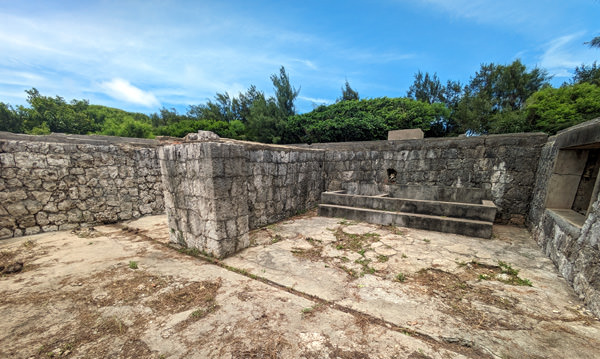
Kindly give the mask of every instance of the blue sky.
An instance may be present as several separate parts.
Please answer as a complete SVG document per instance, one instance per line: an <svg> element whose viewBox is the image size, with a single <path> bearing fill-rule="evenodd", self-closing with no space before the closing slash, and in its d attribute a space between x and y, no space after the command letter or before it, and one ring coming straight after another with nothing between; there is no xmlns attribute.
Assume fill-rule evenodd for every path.
<svg viewBox="0 0 600 359"><path fill-rule="evenodd" d="M296 106L299 112L308 112L317 104L335 102L346 79L362 98L405 96L416 71L436 72L443 82L449 79L467 82L483 63L508 64L519 57L528 67L542 67L554 76L553 83L556 87L570 78L575 66L600 60L600 50L587 47L583 43L600 34L600 0L490 1L477 0L269 1L28 1L0 0L0 101L14 105L27 104L24 90L35 87L44 95L88 100L92 103L147 113L157 112L162 106L184 112L188 106L204 103L218 92L237 94L253 84L268 94L273 94L269 76L285 65L293 86L302 88Z"/></svg>

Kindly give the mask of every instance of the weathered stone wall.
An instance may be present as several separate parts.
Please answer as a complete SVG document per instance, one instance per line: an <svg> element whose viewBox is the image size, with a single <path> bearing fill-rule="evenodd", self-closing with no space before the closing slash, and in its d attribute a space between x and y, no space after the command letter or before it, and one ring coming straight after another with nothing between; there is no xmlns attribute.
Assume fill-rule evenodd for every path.
<svg viewBox="0 0 600 359"><path fill-rule="evenodd" d="M237 141L214 141L186 143L166 146L160 149L159 154L165 188L165 206L169 221L171 241L187 246L197 248L218 257L229 255L249 245L248 232L252 229L280 220L315 206L322 191L322 151L305 150L282 146L270 146Z"/></svg>
<svg viewBox="0 0 600 359"><path fill-rule="evenodd" d="M546 208L547 200L551 195L556 196L552 191L562 192L561 188L554 185L561 180L553 177L557 164L557 159L561 150L572 151L577 148L600 148L600 120L596 119L573 127L559 133L549 139L548 143L544 146L537 171L536 180L529 218L529 224L535 239L545 252L548 257L552 259L562 276L570 283L586 304L596 315L600 317L600 194L596 193L591 200L593 204L582 225L573 221L569 216L569 208L564 211ZM571 185L577 186L578 182Z"/></svg>
<svg viewBox="0 0 600 359"><path fill-rule="evenodd" d="M323 151L290 149L283 150L271 149L249 148L248 172L251 178L248 182L248 192L249 224L251 229L266 225L295 215L304 210L314 207L320 199L320 195L323 190Z"/></svg>
<svg viewBox="0 0 600 359"><path fill-rule="evenodd" d="M19 135L0 132L0 238L75 228L80 225L89 225L114 222L139 217L143 215L164 213L164 208L160 170L156 150L158 142L150 140L115 138L100 136L71 136L63 135L37 136Z"/></svg>
<svg viewBox="0 0 600 359"><path fill-rule="evenodd" d="M490 198L498 208L496 221L500 223L525 224L535 180L535 175L541 150L547 139L544 133L499 135L462 138L438 138L419 140L315 144L309 147L326 149L324 168L325 176L325 189L330 190L343 189L345 182L366 186L388 183L388 168L397 171L396 184L412 184L430 186L470 187L484 189L490 194Z"/></svg>

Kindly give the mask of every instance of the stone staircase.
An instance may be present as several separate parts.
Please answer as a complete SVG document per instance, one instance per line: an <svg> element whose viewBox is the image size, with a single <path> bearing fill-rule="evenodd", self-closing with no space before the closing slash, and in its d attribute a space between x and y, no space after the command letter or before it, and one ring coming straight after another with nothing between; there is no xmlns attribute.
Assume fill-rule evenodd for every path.
<svg viewBox="0 0 600 359"><path fill-rule="evenodd" d="M318 211L320 216L334 217L385 225L393 225L484 238L491 238L493 223L497 209L493 202L487 200L477 199L478 195L477 190L466 193L458 193L448 187L444 188L438 187L438 191L432 191L430 187L423 191L419 191L417 186L403 186L400 190L396 187L393 191L395 196L391 198L389 193L383 193L375 195L366 195L348 194L346 190L322 193ZM459 197L472 203L453 201L448 201L449 197ZM424 194L433 199L422 199ZM456 190L464 191L468 189L461 188ZM453 196L446 196L450 192ZM415 198L401 198L403 197L417 197Z"/></svg>

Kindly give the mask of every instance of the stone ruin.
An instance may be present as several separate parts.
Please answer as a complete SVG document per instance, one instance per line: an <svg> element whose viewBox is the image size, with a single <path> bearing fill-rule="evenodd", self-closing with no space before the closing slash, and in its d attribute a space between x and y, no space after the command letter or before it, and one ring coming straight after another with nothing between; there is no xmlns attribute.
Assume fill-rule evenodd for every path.
<svg viewBox="0 0 600 359"><path fill-rule="evenodd" d="M489 200L488 207L496 209L493 222L528 226L537 242L594 313L600 316L600 193L600 118L565 130L552 137L539 133L453 138L438 138L280 146L222 139L211 133L190 134L184 139L139 140L99 136L52 135L35 136L0 133L0 239L126 220L150 214L167 213L171 241L220 258L233 254L249 245L248 232L318 206L322 192L354 193L359 188L368 197L388 197L392 186L451 189L449 193L481 193L480 200ZM381 207L372 210L399 212L407 210ZM389 203L384 199L375 203Z"/></svg>

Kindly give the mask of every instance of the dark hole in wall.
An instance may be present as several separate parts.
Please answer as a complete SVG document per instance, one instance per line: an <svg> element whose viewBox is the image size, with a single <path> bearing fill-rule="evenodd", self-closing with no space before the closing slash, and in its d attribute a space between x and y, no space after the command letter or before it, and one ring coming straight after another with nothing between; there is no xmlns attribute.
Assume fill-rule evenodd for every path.
<svg viewBox="0 0 600 359"><path fill-rule="evenodd" d="M397 172L396 170L392 168L388 168L387 171L387 175L388 183L396 183L397 177Z"/></svg>

